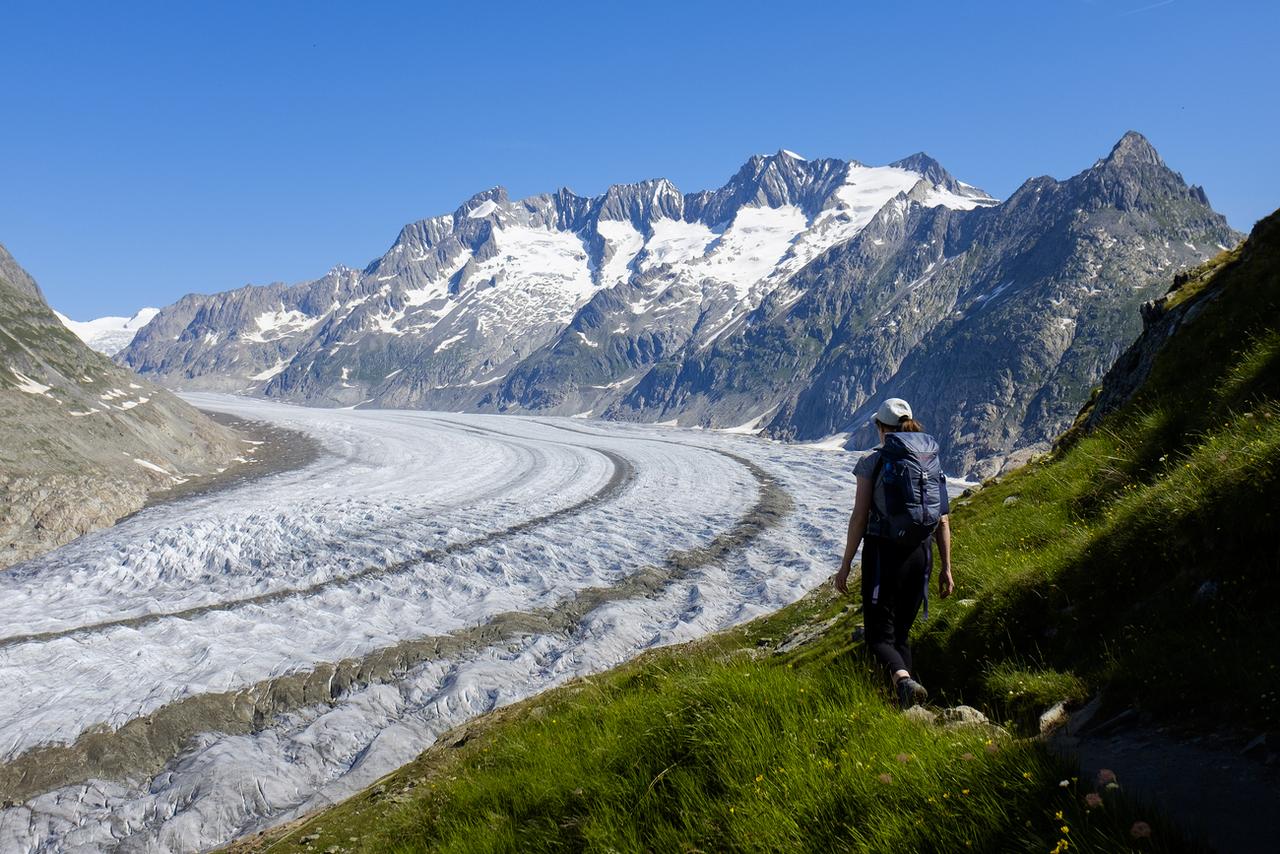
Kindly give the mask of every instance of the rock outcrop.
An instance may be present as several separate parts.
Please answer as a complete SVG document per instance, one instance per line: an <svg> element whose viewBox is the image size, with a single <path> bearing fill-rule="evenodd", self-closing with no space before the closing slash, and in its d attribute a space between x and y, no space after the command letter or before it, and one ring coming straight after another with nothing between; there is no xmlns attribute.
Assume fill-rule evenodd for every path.
<svg viewBox="0 0 1280 854"><path fill-rule="evenodd" d="M29 275L0 246L0 569L52 548L89 531L109 524L142 506L149 493L229 464L243 447L238 437L164 390L122 368L87 347L58 320Z"/></svg>

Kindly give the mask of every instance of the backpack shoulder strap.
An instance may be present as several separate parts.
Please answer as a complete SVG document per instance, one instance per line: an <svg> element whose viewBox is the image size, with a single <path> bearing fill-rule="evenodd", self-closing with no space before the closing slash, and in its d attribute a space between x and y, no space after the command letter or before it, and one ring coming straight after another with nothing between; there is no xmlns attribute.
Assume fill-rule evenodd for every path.
<svg viewBox="0 0 1280 854"><path fill-rule="evenodd" d="M878 505L879 485L879 478L884 468L886 462L885 455L879 451L871 474L872 490L871 501L869 509L869 525L879 526L879 520L883 518L884 514ZM874 530L879 531L877 526Z"/></svg>
<svg viewBox="0 0 1280 854"><path fill-rule="evenodd" d="M879 476L882 471L885 464L885 457L882 451L877 451L877 457L871 475L871 480L873 484L878 480Z"/></svg>

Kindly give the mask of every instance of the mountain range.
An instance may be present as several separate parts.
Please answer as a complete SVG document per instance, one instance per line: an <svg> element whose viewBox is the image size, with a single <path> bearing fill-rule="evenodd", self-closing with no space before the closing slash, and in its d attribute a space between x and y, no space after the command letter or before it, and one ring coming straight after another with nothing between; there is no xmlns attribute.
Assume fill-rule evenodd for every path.
<svg viewBox="0 0 1280 854"><path fill-rule="evenodd" d="M501 187L476 194L454 212L406 225L388 251L361 271L340 266L312 282L245 287L213 295L189 295L158 312L116 359L170 387L243 392L315 405L399 407L591 416L753 432L800 442L837 435L852 446L871 441L864 424L882 396L906 396L942 444L950 473L981 477L1051 441L1067 424L1115 358L1142 328L1138 310L1175 271L1204 261L1240 239L1202 192L1169 168L1143 136L1130 131L1104 158L1071 179L1032 178L1004 202L960 181L923 153L881 167L835 159L808 160L790 151L751 158L718 190L683 193L665 179L612 186L599 196L583 197L566 190L512 201Z"/></svg>

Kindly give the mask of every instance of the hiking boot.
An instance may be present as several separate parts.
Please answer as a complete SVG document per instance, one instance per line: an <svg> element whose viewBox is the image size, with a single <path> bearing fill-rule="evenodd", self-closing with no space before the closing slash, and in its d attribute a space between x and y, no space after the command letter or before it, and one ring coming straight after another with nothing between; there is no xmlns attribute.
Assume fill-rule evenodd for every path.
<svg viewBox="0 0 1280 854"><path fill-rule="evenodd" d="M897 683L896 689L899 705L903 711L917 705L922 704L927 700L928 694L924 686L908 676Z"/></svg>

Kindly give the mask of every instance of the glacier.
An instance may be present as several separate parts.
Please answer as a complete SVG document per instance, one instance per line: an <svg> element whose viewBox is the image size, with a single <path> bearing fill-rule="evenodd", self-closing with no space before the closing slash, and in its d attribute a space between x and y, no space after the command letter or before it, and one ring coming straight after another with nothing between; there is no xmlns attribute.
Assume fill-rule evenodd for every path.
<svg viewBox="0 0 1280 854"><path fill-rule="evenodd" d="M0 696L0 851L183 851L209 848L349 795L414 757L451 726L575 677L601 671L654 646L684 641L761 615L797 599L832 573L838 561L852 492L852 452L781 444L748 435L569 419L387 410L323 410L214 394L191 394L198 407L304 431L324 447L315 463L225 490L159 505L0 575L6 619L0 629L0 678L24 688ZM170 728L176 720L188 727L174 750L127 759L139 722ZM242 727L235 716L265 697L274 703ZM117 763L107 772L100 762L104 744Z"/></svg>
<svg viewBox="0 0 1280 854"><path fill-rule="evenodd" d="M141 328L145 327L161 310L157 308L148 307L138 310L132 317L114 316L106 316L83 322L74 320L58 312L54 312L58 319L90 348L111 356L127 348Z"/></svg>

